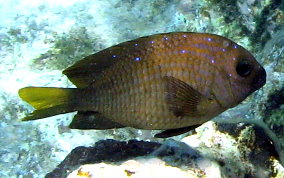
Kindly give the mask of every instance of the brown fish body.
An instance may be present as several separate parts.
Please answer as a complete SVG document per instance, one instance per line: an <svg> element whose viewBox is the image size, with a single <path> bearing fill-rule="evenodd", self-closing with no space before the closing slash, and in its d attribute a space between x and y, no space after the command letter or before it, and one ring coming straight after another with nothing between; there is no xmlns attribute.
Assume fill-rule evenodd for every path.
<svg viewBox="0 0 284 178"><path fill-rule="evenodd" d="M68 97L68 101L72 101L72 108L65 111L72 111L100 113L105 119L123 126L145 129L173 129L202 124L225 110L238 104L254 91L264 85L266 76L264 70L249 52L232 41L220 36L209 34L179 32L175 33L161 34L140 38L111 47L83 59L67 69L63 72L78 88L75 93Z"/></svg>
<svg viewBox="0 0 284 178"><path fill-rule="evenodd" d="M90 105L92 110L103 113L106 117L128 126L144 129L167 129L184 127L190 125L194 125L203 123L226 109L221 107L216 103L212 101L209 106L205 106L210 104L205 103L203 112L208 114L200 117L177 116L170 110L166 101L165 76L170 76L189 84L194 88L206 96L210 97L210 89L217 71L215 71L209 60L205 61L202 57L198 56L197 50L191 46L192 40L186 38L179 34L164 36L160 35L147 39L138 40L137 43L133 43L123 44L121 46L125 45L125 49L121 49L117 52L112 52L106 51L111 56L110 61L114 54L118 61L99 76L89 88L92 97ZM190 55L182 52L182 50L190 51L197 53L194 55ZM128 47L132 44L134 46L133 50ZM137 44L142 47L135 48L135 44ZM199 68L204 65L207 69ZM89 91L84 93L89 95ZM177 44L176 41L182 41Z"/></svg>

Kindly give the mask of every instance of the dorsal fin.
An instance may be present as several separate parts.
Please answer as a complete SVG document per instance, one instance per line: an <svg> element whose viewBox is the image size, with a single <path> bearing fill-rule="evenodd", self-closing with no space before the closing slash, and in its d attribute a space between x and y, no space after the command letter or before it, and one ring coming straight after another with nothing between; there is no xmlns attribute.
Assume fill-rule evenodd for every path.
<svg viewBox="0 0 284 178"><path fill-rule="evenodd" d="M91 84L103 71L110 67L118 61L123 60L127 60L131 54L142 52L144 52L149 46L146 45L151 45L151 41L158 38L162 38L166 35L170 36L172 33L165 33L163 34L159 34L148 36L138 38L134 40L124 42L114 46L105 49L101 51L86 57L64 70L63 72L69 79L69 80L79 88L84 88Z"/></svg>
<svg viewBox="0 0 284 178"><path fill-rule="evenodd" d="M63 72L73 84L75 84L78 88L82 88L86 87L95 80L96 76L97 76L103 71L113 65L119 59L114 56L111 56L111 52L109 52L109 48L108 48L104 50L86 57L81 60L77 62L73 65L64 70ZM115 47L112 51L116 51Z"/></svg>
<svg viewBox="0 0 284 178"><path fill-rule="evenodd" d="M105 70L110 67L118 61L128 58L129 54L134 53L142 49L135 46L137 45L134 44L140 43L148 39L146 37L142 37L135 40L124 42L120 44L107 48L101 51L94 54L88 56L80 60L73 65L65 69L63 72L73 84L75 84L78 88L82 88L86 87L96 80L97 77Z"/></svg>

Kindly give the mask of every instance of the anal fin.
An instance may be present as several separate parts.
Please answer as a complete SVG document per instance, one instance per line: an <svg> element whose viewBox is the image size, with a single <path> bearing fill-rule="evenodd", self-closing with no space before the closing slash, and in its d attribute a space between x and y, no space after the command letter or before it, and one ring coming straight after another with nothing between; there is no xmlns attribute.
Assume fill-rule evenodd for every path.
<svg viewBox="0 0 284 178"><path fill-rule="evenodd" d="M73 129L77 129L86 130L91 129L102 130L107 129L120 128L124 127L124 126L118 123L114 122L109 119L105 117L101 114L97 112L90 111L86 112L79 111L74 117L72 121L69 126L69 128Z"/></svg>

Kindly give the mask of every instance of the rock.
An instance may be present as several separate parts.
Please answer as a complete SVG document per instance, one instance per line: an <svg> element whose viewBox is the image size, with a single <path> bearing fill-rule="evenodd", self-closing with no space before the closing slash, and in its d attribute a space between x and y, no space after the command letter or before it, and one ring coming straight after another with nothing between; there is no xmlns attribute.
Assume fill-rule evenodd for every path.
<svg viewBox="0 0 284 178"><path fill-rule="evenodd" d="M212 177L214 174L214 178L229 177L278 177L284 174L284 169L278 161L279 158L273 144L262 129L251 125L237 124L233 125L229 124L218 124L210 122L197 129L196 133L186 137L179 141L169 139L162 144L154 142L149 142L133 140L126 142L111 140L104 140L97 142L94 147L76 147L55 170L45 176L48 178L55 177L59 178L68 176L69 178L78 177L89 177L93 178L114 177L171 177L174 175L180 177ZM236 130L232 135L232 130Z"/></svg>
<svg viewBox="0 0 284 178"><path fill-rule="evenodd" d="M120 161L134 157L141 156L148 154L152 152L162 144L151 142L147 142L141 141L131 140L127 142L123 142L109 139L110 140L103 140L96 142L95 147L78 147L72 150L72 152L66 157L62 163L58 165L56 169L50 173L46 175L47 178L66 177L69 171L76 169L81 165L85 164L98 163L105 161L108 162L116 162Z"/></svg>

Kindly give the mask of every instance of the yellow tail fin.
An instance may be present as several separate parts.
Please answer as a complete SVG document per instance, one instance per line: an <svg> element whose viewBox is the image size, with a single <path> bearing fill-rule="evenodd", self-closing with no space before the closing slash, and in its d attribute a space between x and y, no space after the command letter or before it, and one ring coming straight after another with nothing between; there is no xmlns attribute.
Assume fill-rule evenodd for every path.
<svg viewBox="0 0 284 178"><path fill-rule="evenodd" d="M48 117L60 114L76 111L76 96L77 92L74 92L78 89L64 88L59 88L39 87L27 87L19 90L19 96L25 101L34 107L36 110L29 114L29 115L22 119L23 121L34 120Z"/></svg>

